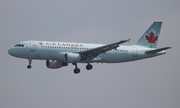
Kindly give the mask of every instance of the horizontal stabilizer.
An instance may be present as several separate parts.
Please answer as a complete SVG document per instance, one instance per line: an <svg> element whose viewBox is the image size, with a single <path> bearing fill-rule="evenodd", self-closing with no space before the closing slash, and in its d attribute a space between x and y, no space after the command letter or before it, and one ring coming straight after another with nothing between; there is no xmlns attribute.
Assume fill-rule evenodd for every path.
<svg viewBox="0 0 180 108"><path fill-rule="evenodd" d="M159 48L154 50L150 50L145 52L147 54L151 54L159 52L165 50L172 48L170 47L165 47L163 48Z"/></svg>

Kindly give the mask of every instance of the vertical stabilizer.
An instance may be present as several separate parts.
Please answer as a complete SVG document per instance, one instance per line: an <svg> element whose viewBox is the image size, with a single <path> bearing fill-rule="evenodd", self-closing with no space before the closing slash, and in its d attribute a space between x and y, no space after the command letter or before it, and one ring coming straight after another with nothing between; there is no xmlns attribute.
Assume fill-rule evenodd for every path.
<svg viewBox="0 0 180 108"><path fill-rule="evenodd" d="M137 45L150 48L156 48L157 46L158 41L161 27L162 23L163 22L154 22L149 28L142 36L138 41L136 44Z"/></svg>

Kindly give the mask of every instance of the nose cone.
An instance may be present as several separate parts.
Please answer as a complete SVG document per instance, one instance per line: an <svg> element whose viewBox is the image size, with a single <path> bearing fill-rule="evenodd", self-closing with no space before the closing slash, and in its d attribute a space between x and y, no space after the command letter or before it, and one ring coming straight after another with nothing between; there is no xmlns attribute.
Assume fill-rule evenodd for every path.
<svg viewBox="0 0 180 108"><path fill-rule="evenodd" d="M9 55L13 56L14 54L14 49L10 48L8 51Z"/></svg>

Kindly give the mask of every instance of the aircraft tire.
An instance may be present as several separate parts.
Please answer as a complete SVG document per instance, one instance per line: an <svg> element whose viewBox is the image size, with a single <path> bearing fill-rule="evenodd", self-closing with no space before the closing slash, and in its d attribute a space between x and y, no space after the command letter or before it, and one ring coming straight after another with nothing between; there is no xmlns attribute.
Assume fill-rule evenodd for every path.
<svg viewBox="0 0 180 108"><path fill-rule="evenodd" d="M80 69L79 68L75 68L74 71L75 75L76 74L80 73Z"/></svg>
<svg viewBox="0 0 180 108"><path fill-rule="evenodd" d="M33 66L30 65L28 65L27 68L29 69Z"/></svg>
<svg viewBox="0 0 180 108"><path fill-rule="evenodd" d="M90 64L87 64L86 69L88 70L90 70L94 67Z"/></svg>

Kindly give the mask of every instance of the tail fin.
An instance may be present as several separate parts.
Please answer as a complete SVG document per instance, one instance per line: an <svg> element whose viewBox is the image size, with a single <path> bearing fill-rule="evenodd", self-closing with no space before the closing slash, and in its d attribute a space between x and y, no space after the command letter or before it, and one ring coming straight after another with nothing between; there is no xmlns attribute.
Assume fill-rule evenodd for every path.
<svg viewBox="0 0 180 108"><path fill-rule="evenodd" d="M158 41L161 27L162 23L163 22L154 22L149 28L142 36L138 41L136 44L137 45L150 48L156 48L157 46Z"/></svg>

